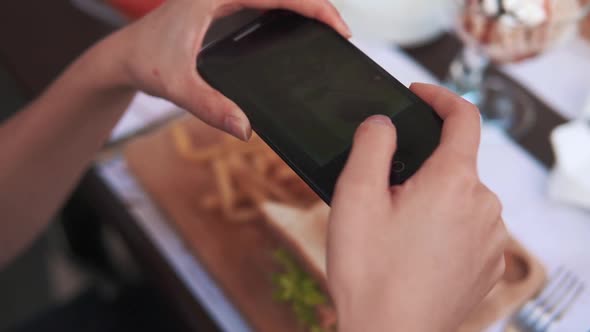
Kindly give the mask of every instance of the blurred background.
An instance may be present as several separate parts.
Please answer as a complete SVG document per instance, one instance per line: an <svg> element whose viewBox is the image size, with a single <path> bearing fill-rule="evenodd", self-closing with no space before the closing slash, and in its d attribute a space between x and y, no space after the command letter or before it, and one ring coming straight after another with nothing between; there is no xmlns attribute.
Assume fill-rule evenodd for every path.
<svg viewBox="0 0 590 332"><path fill-rule="evenodd" d="M481 176L505 203L505 219L516 240L522 244L531 267L542 266L550 282L536 287L534 294L543 294L543 289L555 287L556 301L545 298L547 315L553 317L550 331L589 331L590 319L583 311L590 303L586 286L590 281L590 247L586 243L590 233L590 99L590 27L588 0L530 0L542 7L512 8L501 1L419 0L333 0L354 31L353 42L406 85L416 80L444 84L480 107L485 124L480 165ZM168 208L146 193L128 169L121 149L138 135L160 128L183 112L169 103L139 94L91 169L49 229L29 250L0 273L0 331L158 331L235 331L264 330L231 293L239 286L222 284L219 275L208 270L199 262L199 247L182 244L187 238L174 223L158 213ZM102 37L156 8L163 0L64 0L44 1L4 1L0 6L0 121L5 120L36 96L79 54ZM219 38L260 14L246 11L217 23L208 35L208 40ZM473 330L502 331L511 320L506 319L528 301L536 306L539 302L532 294L511 304L504 315ZM306 331L308 327L296 325L284 331ZM538 331L526 326L521 331Z"/></svg>

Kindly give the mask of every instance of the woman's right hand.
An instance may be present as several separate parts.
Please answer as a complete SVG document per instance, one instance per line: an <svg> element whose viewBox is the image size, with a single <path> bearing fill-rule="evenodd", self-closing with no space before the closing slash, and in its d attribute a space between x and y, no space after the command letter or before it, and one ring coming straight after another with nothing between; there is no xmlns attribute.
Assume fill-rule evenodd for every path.
<svg viewBox="0 0 590 332"><path fill-rule="evenodd" d="M411 89L433 107L444 120L444 127L440 146L418 172L402 186L389 187L389 177L392 158L396 149L396 131L388 117L380 116L370 118L359 127L348 162L338 182L332 206L328 250L328 274L330 287L337 307L340 331L454 331L470 312L485 296L503 274L505 268L504 251L508 237L501 215L501 206L498 199L479 179L476 165L480 136L480 116L476 107L445 89L430 85L416 84Z"/></svg>

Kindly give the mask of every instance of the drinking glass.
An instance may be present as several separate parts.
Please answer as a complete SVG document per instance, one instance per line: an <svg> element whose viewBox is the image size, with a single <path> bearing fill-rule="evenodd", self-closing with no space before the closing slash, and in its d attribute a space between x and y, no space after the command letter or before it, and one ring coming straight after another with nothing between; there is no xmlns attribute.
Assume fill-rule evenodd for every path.
<svg viewBox="0 0 590 332"><path fill-rule="evenodd" d="M579 0L546 0L547 19L541 24L536 26L528 26L523 23L505 24L500 23L500 16L490 16L483 11L480 0L455 0L456 7L454 12L457 35L463 40L465 48L451 63L447 85L456 92L479 107L484 121L496 124L515 137L524 134L534 123L536 115L531 97L519 89L515 89L505 77L487 75L487 70L490 64L499 64L512 63L535 57L552 48L564 43L579 32L579 24L590 12L590 4L584 4Z"/></svg>

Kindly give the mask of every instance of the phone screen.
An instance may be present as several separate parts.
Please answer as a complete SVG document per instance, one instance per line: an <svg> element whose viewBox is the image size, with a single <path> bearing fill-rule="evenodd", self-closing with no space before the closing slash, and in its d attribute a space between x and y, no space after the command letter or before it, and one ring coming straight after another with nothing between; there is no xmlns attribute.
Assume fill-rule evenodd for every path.
<svg viewBox="0 0 590 332"><path fill-rule="evenodd" d="M227 38L217 42L203 51L198 60L198 70L209 83L239 105L249 118L255 131L328 203L331 198L336 181L348 157L355 132L361 122L371 115L382 114L390 117L396 126L398 135L398 146L392 166L391 184L400 184L413 175L439 144L442 121L431 108L348 41L323 24L291 13L277 11L269 13Z"/></svg>
<svg viewBox="0 0 590 332"><path fill-rule="evenodd" d="M301 151L317 167L323 167L350 148L354 133L359 124L371 115L382 114L392 117L412 105L413 101L399 89L395 88L384 72L350 50L350 44L340 38L335 38L333 31L313 21L301 24L299 19L289 23L285 17L281 22L271 22L266 26L261 26L240 39L234 38L234 43L239 44L230 52L218 52L207 60L208 71L215 71L215 81L223 82L222 90L232 99L255 105L255 111L248 114L254 124L265 127L266 135L273 138L273 144L288 151Z"/></svg>

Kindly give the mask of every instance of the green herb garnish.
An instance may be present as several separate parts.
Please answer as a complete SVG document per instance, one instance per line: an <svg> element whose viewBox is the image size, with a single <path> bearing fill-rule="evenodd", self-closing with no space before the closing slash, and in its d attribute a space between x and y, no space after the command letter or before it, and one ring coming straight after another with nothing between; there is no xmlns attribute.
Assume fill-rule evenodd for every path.
<svg viewBox="0 0 590 332"><path fill-rule="evenodd" d="M302 269L298 265L293 257L285 250L280 249L273 253L274 260L283 268L281 272L273 276L273 281L276 288L274 296L276 300L290 305L298 320L302 324L312 332L327 332L321 327L317 312L317 307L327 303L326 297L322 292L313 278Z"/></svg>

